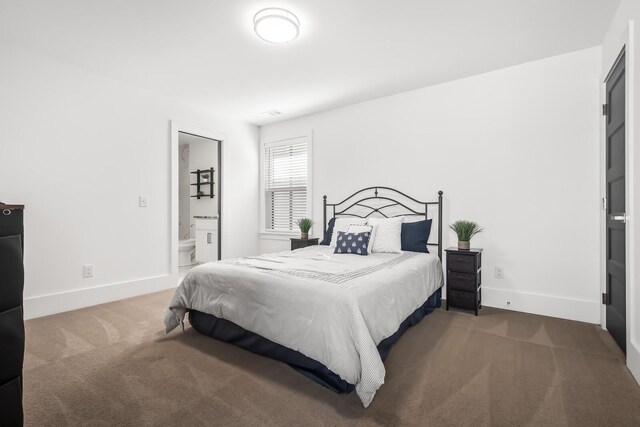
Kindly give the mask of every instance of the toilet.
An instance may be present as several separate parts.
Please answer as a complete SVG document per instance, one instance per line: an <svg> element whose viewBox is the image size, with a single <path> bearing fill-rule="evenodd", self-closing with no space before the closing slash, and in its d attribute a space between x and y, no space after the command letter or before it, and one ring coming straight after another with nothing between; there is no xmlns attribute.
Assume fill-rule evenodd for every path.
<svg viewBox="0 0 640 427"><path fill-rule="evenodd" d="M194 265L195 239L188 239L186 240L179 240L179 257L178 261L180 267Z"/></svg>

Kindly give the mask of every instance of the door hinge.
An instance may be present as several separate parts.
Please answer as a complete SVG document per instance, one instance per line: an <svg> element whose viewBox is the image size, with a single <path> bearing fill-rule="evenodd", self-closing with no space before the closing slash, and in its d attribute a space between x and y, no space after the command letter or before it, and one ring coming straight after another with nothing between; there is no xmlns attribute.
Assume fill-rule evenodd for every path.
<svg viewBox="0 0 640 427"><path fill-rule="evenodd" d="M610 303L609 295L606 293L602 293L602 304L607 305L611 304Z"/></svg>
<svg viewBox="0 0 640 427"><path fill-rule="evenodd" d="M607 207L607 201L606 197L604 198L602 198L602 209L606 211Z"/></svg>
<svg viewBox="0 0 640 427"><path fill-rule="evenodd" d="M608 112L608 104L602 104L602 114L603 116L607 116Z"/></svg>

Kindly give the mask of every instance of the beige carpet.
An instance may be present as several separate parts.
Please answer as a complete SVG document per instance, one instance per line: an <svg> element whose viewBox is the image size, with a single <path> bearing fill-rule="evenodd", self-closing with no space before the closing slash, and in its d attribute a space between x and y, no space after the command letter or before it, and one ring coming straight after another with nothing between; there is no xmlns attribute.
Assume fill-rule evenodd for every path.
<svg viewBox="0 0 640 427"><path fill-rule="evenodd" d="M340 396L310 381L283 364L208 338L189 328L185 334L176 331L165 337L162 318L173 291L167 291L26 322L27 338L24 393L26 426L84 425L222 425L384 425L607 426L640 425L640 388L623 364L623 356L608 334L593 325L488 308L482 309L479 318L467 313L438 310L407 332L393 348L386 362L387 378L368 410L363 408L355 393Z"/></svg>

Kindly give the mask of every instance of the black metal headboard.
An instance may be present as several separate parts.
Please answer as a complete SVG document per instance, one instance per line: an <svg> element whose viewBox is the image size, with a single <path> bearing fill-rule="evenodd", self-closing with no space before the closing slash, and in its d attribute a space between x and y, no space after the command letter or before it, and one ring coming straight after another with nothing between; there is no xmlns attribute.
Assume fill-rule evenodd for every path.
<svg viewBox="0 0 640 427"><path fill-rule="evenodd" d="M348 216L366 218L376 213L386 218L412 215L429 217L429 206L437 205L437 214L438 232L437 242L428 242L427 246L438 246L438 257L442 260L442 203L443 191L438 191L438 201L428 202L423 202L413 198L397 190L387 187L378 186L374 187L368 187L360 190L338 203L327 203L327 195L323 196L323 236L327 228L327 208L332 207L331 217L342 216Z"/></svg>

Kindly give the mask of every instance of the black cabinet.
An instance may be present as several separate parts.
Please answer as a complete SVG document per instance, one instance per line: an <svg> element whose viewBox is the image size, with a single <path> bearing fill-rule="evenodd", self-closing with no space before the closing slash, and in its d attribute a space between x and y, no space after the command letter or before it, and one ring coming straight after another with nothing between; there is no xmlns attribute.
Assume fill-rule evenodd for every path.
<svg viewBox="0 0 640 427"><path fill-rule="evenodd" d="M482 249L459 250L456 248L449 248L445 250L447 254L446 270L447 278L447 286L446 309L448 310L449 306L472 310L474 310L476 315L481 307L481 290Z"/></svg>
<svg viewBox="0 0 640 427"><path fill-rule="evenodd" d="M319 238L299 239L301 238L291 238L291 250L302 248L309 246L318 245L319 241Z"/></svg>
<svg viewBox="0 0 640 427"><path fill-rule="evenodd" d="M22 373L24 354L24 328L22 303L23 299L24 274L23 261L23 206L0 204L0 426L21 426L23 422L22 397Z"/></svg>

